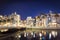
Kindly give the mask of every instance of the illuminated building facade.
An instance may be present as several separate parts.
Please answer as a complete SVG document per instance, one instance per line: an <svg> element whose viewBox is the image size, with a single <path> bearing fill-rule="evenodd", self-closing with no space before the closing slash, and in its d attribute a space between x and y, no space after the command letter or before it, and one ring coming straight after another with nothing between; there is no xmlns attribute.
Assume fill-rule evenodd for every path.
<svg viewBox="0 0 60 40"><path fill-rule="evenodd" d="M39 27L40 21L40 16L36 16L36 27Z"/></svg>
<svg viewBox="0 0 60 40"><path fill-rule="evenodd" d="M31 27L33 26L33 19L30 15L28 18L27 16L26 23L29 27Z"/></svg>
<svg viewBox="0 0 60 40"><path fill-rule="evenodd" d="M16 12L11 15L12 23L15 24L19 25L21 19L20 18L20 14L19 16Z"/></svg>
<svg viewBox="0 0 60 40"><path fill-rule="evenodd" d="M26 20L21 20L21 16L19 15L16 12L11 14L11 15L8 16L2 16L2 15L0 15L0 25L4 24L4 25L6 24L7 26L9 22L11 25L14 24L18 26L23 27L24 26L24 27L41 27L41 28L45 28L45 27L48 28L48 27L59 27L60 26L60 14L59 13L57 14L57 13L55 13L53 14L50 10L49 14L45 14L45 15L42 14L43 15L37 16L35 18L33 18L30 16L27 17ZM4 20L3 22L2 20ZM5 23L5 24L4 23Z"/></svg>

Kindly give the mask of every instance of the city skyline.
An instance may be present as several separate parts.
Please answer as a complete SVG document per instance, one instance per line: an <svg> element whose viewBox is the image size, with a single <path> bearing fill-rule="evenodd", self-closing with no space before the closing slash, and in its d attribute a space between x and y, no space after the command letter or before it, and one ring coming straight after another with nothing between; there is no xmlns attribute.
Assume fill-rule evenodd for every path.
<svg viewBox="0 0 60 40"><path fill-rule="evenodd" d="M48 13L41 12L41 14L37 15L33 16L35 17L27 15L25 18L25 19L22 20L26 20L27 17L30 17L35 18L37 16L46 15L46 16L51 14L55 14L59 15L60 13L51 11L50 9ZM6 16L7 17L13 14L17 14L20 15L21 19L21 21L23 17L18 13L17 12L13 12L8 15L4 14L6 15L1 15L0 13L0 16Z"/></svg>
<svg viewBox="0 0 60 40"><path fill-rule="evenodd" d="M0 0L0 40L60 40L60 0Z"/></svg>
<svg viewBox="0 0 60 40"><path fill-rule="evenodd" d="M32 16L28 16L25 20L20 19L22 18L21 15L17 14L16 12L13 13L11 15L8 15L8 16L5 15L5 16L0 15L0 26L3 26L4 27L5 26L6 27L7 26L8 27L8 26L11 27L12 26L12 27L17 27L18 28L18 27L28 27L28 28L31 27L32 28L33 27L33 28L36 28L37 27L37 28L50 28L51 27L51 28L59 28L60 25L60 22L59 22L60 21L60 14L52 13L52 11L49 12L49 14L43 14L39 16L35 16L35 18L32 18ZM17 26L19 26L17 27Z"/></svg>

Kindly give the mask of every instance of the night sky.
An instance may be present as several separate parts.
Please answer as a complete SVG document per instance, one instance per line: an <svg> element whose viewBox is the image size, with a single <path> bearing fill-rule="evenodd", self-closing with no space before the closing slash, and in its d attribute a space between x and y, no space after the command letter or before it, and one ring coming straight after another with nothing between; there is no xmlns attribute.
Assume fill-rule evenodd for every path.
<svg viewBox="0 0 60 40"><path fill-rule="evenodd" d="M0 0L0 15L10 15L12 13L17 12L20 16L21 14L22 19L24 19L28 16L30 16L34 17L38 15L40 15L41 12L43 12L47 14L49 11L50 10L54 12L60 12L60 1L58 0Z"/></svg>

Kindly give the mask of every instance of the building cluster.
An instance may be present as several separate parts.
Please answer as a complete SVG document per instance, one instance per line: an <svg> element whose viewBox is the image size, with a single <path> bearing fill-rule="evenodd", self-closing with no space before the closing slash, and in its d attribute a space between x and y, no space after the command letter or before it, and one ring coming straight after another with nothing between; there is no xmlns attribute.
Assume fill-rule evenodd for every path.
<svg viewBox="0 0 60 40"><path fill-rule="evenodd" d="M4 26L9 25L7 26L11 25L10 26L12 25L17 26L15 25L22 27L38 27L42 28L47 27L59 27L60 25L60 14L58 13L52 13L51 10L48 14L44 14L42 13L41 15L37 16L34 18L33 18L30 16L27 17L26 20L21 20L21 16L16 13L17 12L10 14L12 15L6 16L4 16L0 15L0 25L6 25Z"/></svg>

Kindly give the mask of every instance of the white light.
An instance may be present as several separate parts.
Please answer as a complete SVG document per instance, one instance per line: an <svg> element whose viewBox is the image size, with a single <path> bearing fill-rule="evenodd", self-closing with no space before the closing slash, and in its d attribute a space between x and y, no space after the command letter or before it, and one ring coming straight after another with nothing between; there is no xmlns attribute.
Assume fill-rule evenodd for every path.
<svg viewBox="0 0 60 40"><path fill-rule="evenodd" d="M5 32L9 30L8 29L5 29L1 30L1 32Z"/></svg>
<svg viewBox="0 0 60 40"><path fill-rule="evenodd" d="M51 20L51 18L48 19Z"/></svg>
<svg viewBox="0 0 60 40"><path fill-rule="evenodd" d="M51 33L55 38L57 36L57 32L53 31Z"/></svg>
<svg viewBox="0 0 60 40"><path fill-rule="evenodd" d="M33 35L33 32L30 34Z"/></svg>
<svg viewBox="0 0 60 40"><path fill-rule="evenodd" d="M25 32L24 37L26 37L26 33Z"/></svg>
<svg viewBox="0 0 60 40"><path fill-rule="evenodd" d="M8 31L8 29L3 30L6 31Z"/></svg>
<svg viewBox="0 0 60 40"><path fill-rule="evenodd" d="M49 39L51 39L51 35L52 36L50 32L49 37Z"/></svg>
<svg viewBox="0 0 60 40"><path fill-rule="evenodd" d="M56 35L57 37L57 33L56 31Z"/></svg>
<svg viewBox="0 0 60 40"><path fill-rule="evenodd" d="M31 20L33 18L29 16L28 18L27 16L27 20Z"/></svg>
<svg viewBox="0 0 60 40"><path fill-rule="evenodd" d="M28 32L27 35L28 37Z"/></svg>
<svg viewBox="0 0 60 40"><path fill-rule="evenodd" d="M3 17L1 14L0 17Z"/></svg>
<svg viewBox="0 0 60 40"><path fill-rule="evenodd" d="M21 35L18 35L19 38L21 38Z"/></svg>
<svg viewBox="0 0 60 40"><path fill-rule="evenodd" d="M32 36L35 37L35 34Z"/></svg>
<svg viewBox="0 0 60 40"><path fill-rule="evenodd" d="M40 38L42 35L42 33L39 33Z"/></svg>

